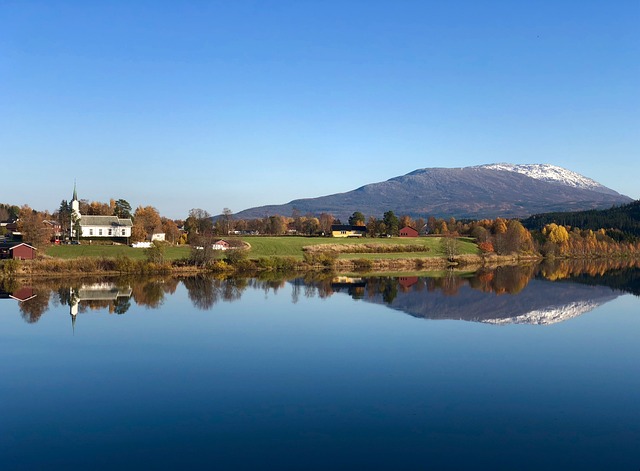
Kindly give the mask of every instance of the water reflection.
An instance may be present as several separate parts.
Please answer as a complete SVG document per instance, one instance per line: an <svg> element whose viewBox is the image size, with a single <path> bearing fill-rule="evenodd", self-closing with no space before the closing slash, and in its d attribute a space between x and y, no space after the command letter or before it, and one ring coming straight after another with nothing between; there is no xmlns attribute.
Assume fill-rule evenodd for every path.
<svg viewBox="0 0 640 471"><path fill-rule="evenodd" d="M21 315L27 323L36 323L51 305L67 305L74 325L77 315L99 310L120 315L128 312L133 303L154 310L163 305L166 296L174 294L181 283L185 287L189 301L199 310L210 310L219 302L232 302L240 299L246 290L260 290L275 293L289 285L292 303L297 303L301 296L325 298L337 295L349 295L353 300L382 305L415 317L430 319L453 319L496 324L524 323L533 324L552 324L578 316L627 292L640 297L640 269L637 261L600 261L589 261L545 263L535 266L508 266L468 273L447 271L426 276L377 276L369 277L345 276L323 273L311 273L304 276L275 277L272 273L263 278L220 278L207 276L151 278L119 278L66 280L43 280L24 282L5 280L0 286L0 299L17 301Z"/></svg>

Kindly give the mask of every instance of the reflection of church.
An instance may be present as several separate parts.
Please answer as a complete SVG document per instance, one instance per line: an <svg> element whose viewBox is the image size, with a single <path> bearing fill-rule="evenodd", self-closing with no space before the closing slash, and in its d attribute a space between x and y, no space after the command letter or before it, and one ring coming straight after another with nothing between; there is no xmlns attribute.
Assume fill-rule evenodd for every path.
<svg viewBox="0 0 640 471"><path fill-rule="evenodd" d="M121 300L128 300L132 294L132 288L129 286L119 286L114 283L107 282L102 283L84 284L77 288L71 288L69 293L70 297L69 303L70 307L70 314L72 318L72 326L75 326L76 317L79 312L79 307L80 303L85 303L89 304L93 302L117 304Z"/></svg>

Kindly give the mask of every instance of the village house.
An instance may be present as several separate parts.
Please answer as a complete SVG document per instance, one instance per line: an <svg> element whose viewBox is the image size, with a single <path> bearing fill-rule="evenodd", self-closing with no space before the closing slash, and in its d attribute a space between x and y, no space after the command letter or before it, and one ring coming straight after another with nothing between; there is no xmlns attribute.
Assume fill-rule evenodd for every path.
<svg viewBox="0 0 640 471"><path fill-rule="evenodd" d="M227 241L223 240L219 240L215 242L214 242L212 246L213 250L227 250L231 248L230 244Z"/></svg>
<svg viewBox="0 0 640 471"><path fill-rule="evenodd" d="M363 237L367 233L367 229L365 226L343 225L331 225L331 231L332 237L342 238L353 237Z"/></svg>
<svg viewBox="0 0 640 471"><path fill-rule="evenodd" d="M418 237L419 235L418 231L410 226L406 226L401 229L400 228L399 235L401 237Z"/></svg>
<svg viewBox="0 0 640 471"><path fill-rule="evenodd" d="M14 241L12 242L4 242L0 243L0 259L30 260L35 259L37 248L23 242L18 242Z"/></svg>

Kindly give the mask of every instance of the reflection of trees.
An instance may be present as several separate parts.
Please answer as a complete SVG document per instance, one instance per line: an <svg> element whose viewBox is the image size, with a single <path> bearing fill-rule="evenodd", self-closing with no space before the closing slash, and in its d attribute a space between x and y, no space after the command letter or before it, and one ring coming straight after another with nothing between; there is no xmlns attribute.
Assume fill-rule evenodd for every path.
<svg viewBox="0 0 640 471"><path fill-rule="evenodd" d="M214 280L213 279L200 276L189 277L182 280L184 285L187 290L188 296L196 308L203 310L207 310L212 308L214 304L218 301L219 293L214 284Z"/></svg>
<svg viewBox="0 0 640 471"><path fill-rule="evenodd" d="M499 294L505 293L514 294L519 292L526 287L526 286L533 277L534 273L534 266L507 266L505 267L499 267L495 269L492 282L493 291Z"/></svg>
<svg viewBox="0 0 640 471"><path fill-rule="evenodd" d="M119 315L124 314L127 312L131 305L131 302L129 297L118 297L115 303L113 310L114 313Z"/></svg>
<svg viewBox="0 0 640 471"><path fill-rule="evenodd" d="M19 309L24 320L28 323L36 323L44 313L48 310L50 295L50 290L42 289L35 289L34 292L35 296L33 298L19 303Z"/></svg>
<svg viewBox="0 0 640 471"><path fill-rule="evenodd" d="M230 278L220 282L222 285L222 296L225 301L232 301L239 300L241 297L248 284L248 280L244 278Z"/></svg>
<svg viewBox="0 0 640 471"><path fill-rule="evenodd" d="M539 266L537 271L539 276L552 280L562 280L566 279L575 282L591 285L607 286L621 291L628 292L640 297L640 260L624 259L591 259L589 260L578 260L546 261Z"/></svg>
<svg viewBox="0 0 640 471"><path fill-rule="evenodd" d="M179 284L179 279L177 278L170 278L166 279L163 279L163 291L167 294L174 294Z"/></svg>
<svg viewBox="0 0 640 471"><path fill-rule="evenodd" d="M132 287L132 296L136 303L136 304L145 306L149 308L157 308L161 306L164 301L164 297L165 293L164 288L164 282L157 280L148 280L141 283L134 283Z"/></svg>

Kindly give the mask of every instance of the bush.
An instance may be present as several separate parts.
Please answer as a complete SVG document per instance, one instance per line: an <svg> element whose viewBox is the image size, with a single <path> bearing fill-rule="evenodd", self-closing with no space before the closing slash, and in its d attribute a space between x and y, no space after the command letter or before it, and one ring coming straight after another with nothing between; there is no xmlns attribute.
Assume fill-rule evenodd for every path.
<svg viewBox="0 0 640 471"><path fill-rule="evenodd" d="M481 242L477 244L478 247L482 253L490 253L494 252L494 248L493 244L489 241L485 241L487 242Z"/></svg>
<svg viewBox="0 0 640 471"><path fill-rule="evenodd" d="M164 245L158 242L154 242L151 247L145 249L145 254L147 262L153 263L160 264L164 262L165 249Z"/></svg>
<svg viewBox="0 0 640 471"><path fill-rule="evenodd" d="M325 267L333 267L338 257L338 253L326 251L318 252L304 251L303 256L304 262L310 265L321 265Z"/></svg>
<svg viewBox="0 0 640 471"><path fill-rule="evenodd" d="M5 260L2 265L2 270L4 275L7 276L13 276L18 270L20 263L18 260L10 259L9 260Z"/></svg>
<svg viewBox="0 0 640 471"><path fill-rule="evenodd" d="M117 256L114 262L115 271L118 271L122 273L129 273L134 271L135 264L133 260L126 256Z"/></svg>
<svg viewBox="0 0 640 471"><path fill-rule="evenodd" d="M228 264L233 265L237 265L241 264L245 260L246 260L248 256L246 250L241 249L231 249L226 251L225 254L226 255L225 260Z"/></svg>
<svg viewBox="0 0 640 471"><path fill-rule="evenodd" d="M373 262L371 260L365 259L355 259L357 260L353 260L354 270L359 271L369 271L371 270L373 266Z"/></svg>
<svg viewBox="0 0 640 471"><path fill-rule="evenodd" d="M296 259L292 257L272 257L268 258L262 257L257 260L258 268L264 270L285 271L289 271L295 269L297 265Z"/></svg>

